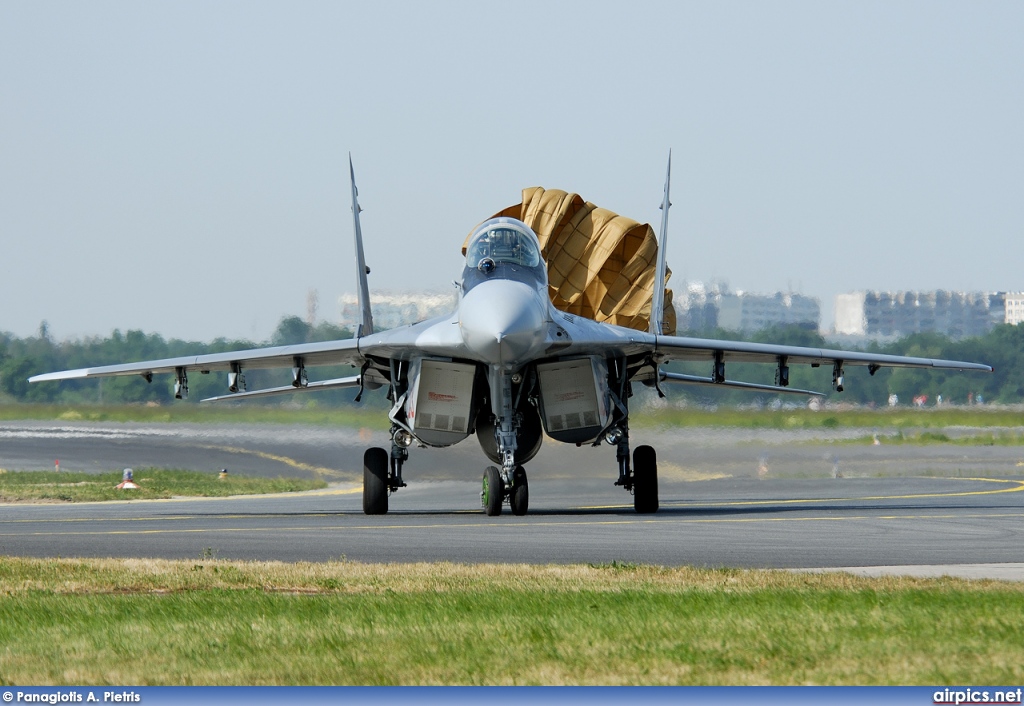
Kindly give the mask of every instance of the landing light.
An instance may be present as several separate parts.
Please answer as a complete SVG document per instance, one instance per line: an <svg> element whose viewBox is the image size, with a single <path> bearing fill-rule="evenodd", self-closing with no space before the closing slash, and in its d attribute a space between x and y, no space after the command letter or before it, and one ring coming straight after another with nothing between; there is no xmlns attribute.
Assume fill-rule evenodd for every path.
<svg viewBox="0 0 1024 706"><path fill-rule="evenodd" d="M407 448L413 444L413 436L407 431L403 429L398 429L393 436L393 442L398 446L402 448Z"/></svg>
<svg viewBox="0 0 1024 706"><path fill-rule="evenodd" d="M604 439L610 445L616 445L623 439L623 433L621 429L617 427L615 427L606 432Z"/></svg>

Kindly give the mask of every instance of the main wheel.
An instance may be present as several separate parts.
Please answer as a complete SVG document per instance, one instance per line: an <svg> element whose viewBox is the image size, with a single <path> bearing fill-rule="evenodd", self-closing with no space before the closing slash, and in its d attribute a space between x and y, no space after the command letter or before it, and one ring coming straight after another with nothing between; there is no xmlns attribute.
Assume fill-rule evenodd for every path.
<svg viewBox="0 0 1024 706"><path fill-rule="evenodd" d="M510 496L510 500L511 510L514 515L519 516L526 515L528 510L529 500L529 490L527 477L525 468L522 466L517 466L513 475L513 483Z"/></svg>
<svg viewBox="0 0 1024 706"><path fill-rule="evenodd" d="M389 458L387 451L383 448L375 447L366 450L364 454L363 503L364 514L371 515L386 514L388 510L388 492Z"/></svg>
<svg viewBox="0 0 1024 706"><path fill-rule="evenodd" d="M652 447L644 445L636 448L633 456L634 466L633 470L634 482L634 507L636 512L646 514L657 512L659 507L656 452Z"/></svg>
<svg viewBox="0 0 1024 706"><path fill-rule="evenodd" d="M504 483L497 468L493 466L488 466L483 474L482 487L482 499L485 512L488 516L497 516L501 514L504 494Z"/></svg>

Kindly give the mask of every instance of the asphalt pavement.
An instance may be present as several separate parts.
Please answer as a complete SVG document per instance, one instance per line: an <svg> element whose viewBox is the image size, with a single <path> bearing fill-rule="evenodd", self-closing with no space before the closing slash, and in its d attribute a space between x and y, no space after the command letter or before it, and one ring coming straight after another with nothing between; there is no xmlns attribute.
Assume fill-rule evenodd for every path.
<svg viewBox="0 0 1024 706"><path fill-rule="evenodd" d="M313 561L331 560L568 563L634 562L667 565L809 569L836 568L870 574L895 573L1024 579L1021 520L1024 516L1024 449L1015 446L875 445L863 430L814 433L709 429L634 431L634 443L653 443L659 454L661 511L650 517L635 514L628 493L615 486L614 448L577 448L548 441L530 465L530 513L524 517L483 515L479 506L479 478L486 462L473 438L449 449L414 449L405 474L409 486L391 497L389 515L369 518L361 513L361 460L364 447L387 443L382 431L279 425L189 425L10 422L0 424L0 469L49 468L59 458L63 469L89 471L170 467L267 475L321 476L332 484L325 490L293 495L76 504L0 504L0 553L19 556L146 557Z"/></svg>

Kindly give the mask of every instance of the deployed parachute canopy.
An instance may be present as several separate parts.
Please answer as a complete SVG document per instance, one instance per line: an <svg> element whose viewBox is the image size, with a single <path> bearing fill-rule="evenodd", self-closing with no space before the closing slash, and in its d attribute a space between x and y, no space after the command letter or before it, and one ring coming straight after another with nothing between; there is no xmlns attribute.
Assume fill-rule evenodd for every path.
<svg viewBox="0 0 1024 706"><path fill-rule="evenodd" d="M645 331L649 328L652 294L657 263L657 241L652 227L614 213L583 200L578 194L532 186L523 190L522 202L498 212L493 217L512 217L524 222L537 233L548 271L550 300L558 310L600 321ZM665 289L666 334L675 334L676 320L671 290ZM461 250L465 256L469 242L468 237ZM666 282L671 273L666 268Z"/></svg>

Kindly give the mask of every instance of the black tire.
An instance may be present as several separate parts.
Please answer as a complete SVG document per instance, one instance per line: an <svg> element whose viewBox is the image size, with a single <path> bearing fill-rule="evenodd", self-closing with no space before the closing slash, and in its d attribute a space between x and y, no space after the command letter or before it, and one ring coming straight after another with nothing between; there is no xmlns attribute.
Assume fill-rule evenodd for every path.
<svg viewBox="0 0 1024 706"><path fill-rule="evenodd" d="M522 466L517 466L513 475L513 484L510 495L510 504L513 515L522 516L527 514L529 502L529 490L527 477L525 468Z"/></svg>
<svg viewBox="0 0 1024 706"><path fill-rule="evenodd" d="M388 453L384 448L374 447L366 450L364 454L363 503L364 515L381 515L388 513L388 493L389 459Z"/></svg>
<svg viewBox="0 0 1024 706"><path fill-rule="evenodd" d="M634 482L634 508L637 513L646 514L655 513L659 509L656 453L653 447L644 445L635 449L633 458L634 466L633 470Z"/></svg>
<svg viewBox="0 0 1024 706"><path fill-rule="evenodd" d="M489 516L497 516L501 514L504 495L504 483L497 468L493 466L488 466L483 474L482 497L485 513Z"/></svg>

